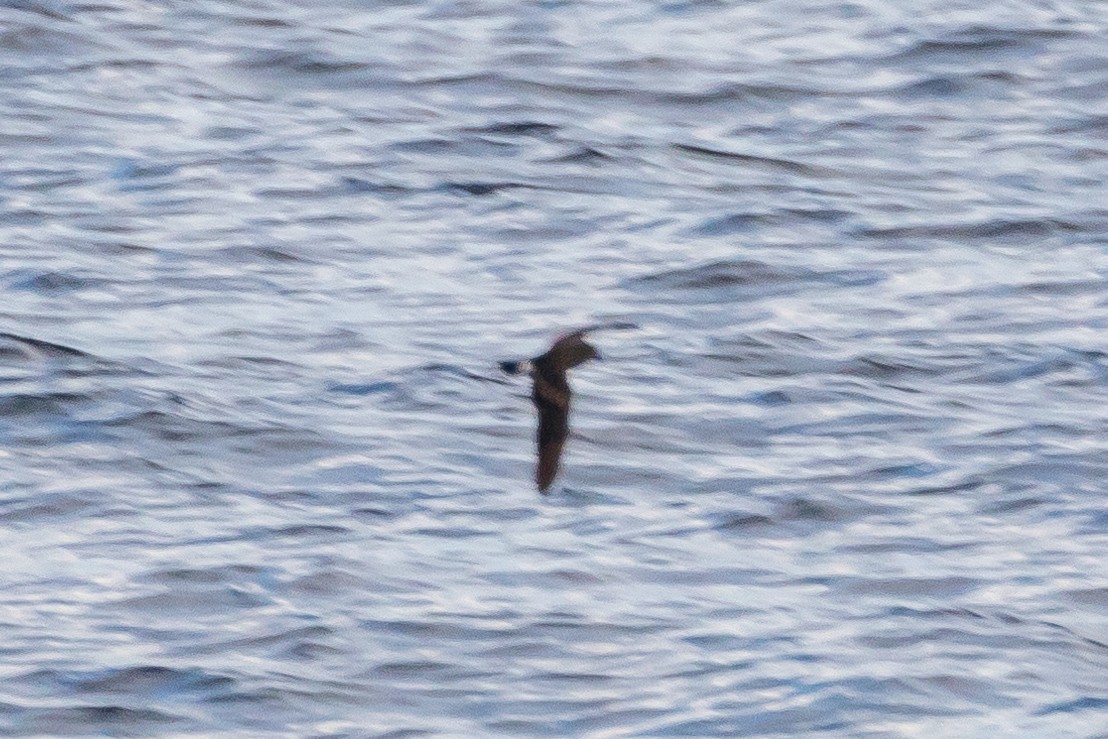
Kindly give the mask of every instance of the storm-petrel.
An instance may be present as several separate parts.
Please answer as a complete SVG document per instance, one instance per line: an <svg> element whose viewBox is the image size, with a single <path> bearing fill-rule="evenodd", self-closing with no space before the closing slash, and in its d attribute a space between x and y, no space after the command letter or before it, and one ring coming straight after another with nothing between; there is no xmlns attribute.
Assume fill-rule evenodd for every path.
<svg viewBox="0 0 1108 739"><path fill-rule="evenodd" d="M529 373L533 380L532 399L538 412L539 420L537 435L538 457L535 478L539 491L545 493L557 474L561 453L569 431L569 419L571 392L567 379L567 370L591 359L600 359L600 353L583 339L589 329L583 329L567 335L557 340L547 352L530 360L500 363L501 369L510 374Z"/></svg>

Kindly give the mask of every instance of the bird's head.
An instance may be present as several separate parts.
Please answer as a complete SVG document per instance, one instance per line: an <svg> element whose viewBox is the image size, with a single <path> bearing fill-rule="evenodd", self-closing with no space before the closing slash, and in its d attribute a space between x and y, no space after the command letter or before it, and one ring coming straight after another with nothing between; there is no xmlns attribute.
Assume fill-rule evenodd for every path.
<svg viewBox="0 0 1108 739"><path fill-rule="evenodd" d="M582 333L574 333L560 339L552 348L551 352L555 357L557 364L567 369L571 368L593 359L601 360L601 355L597 349L585 341Z"/></svg>

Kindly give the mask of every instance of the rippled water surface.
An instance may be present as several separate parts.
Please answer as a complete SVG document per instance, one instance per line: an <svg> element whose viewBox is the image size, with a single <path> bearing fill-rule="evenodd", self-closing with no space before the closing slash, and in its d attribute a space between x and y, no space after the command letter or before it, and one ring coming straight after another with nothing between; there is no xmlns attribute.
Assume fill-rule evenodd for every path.
<svg viewBox="0 0 1108 739"><path fill-rule="evenodd" d="M1108 736L1108 3L1053 0L992 2L568 2L17 0L0 13L0 550L0 732L6 735L567 736ZM497 361L537 354L561 331L610 320L639 327L594 334L605 360L575 369L576 405L562 478L545 498L532 488L534 417L525 380L502 376Z"/></svg>

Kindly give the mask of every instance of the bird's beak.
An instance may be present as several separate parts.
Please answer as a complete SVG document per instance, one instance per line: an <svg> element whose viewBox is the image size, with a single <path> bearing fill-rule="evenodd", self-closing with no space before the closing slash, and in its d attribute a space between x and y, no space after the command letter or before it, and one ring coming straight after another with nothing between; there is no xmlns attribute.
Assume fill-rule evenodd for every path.
<svg viewBox="0 0 1108 739"><path fill-rule="evenodd" d="M595 360L599 361L603 361L604 357L603 356L599 351L595 351Z"/></svg>

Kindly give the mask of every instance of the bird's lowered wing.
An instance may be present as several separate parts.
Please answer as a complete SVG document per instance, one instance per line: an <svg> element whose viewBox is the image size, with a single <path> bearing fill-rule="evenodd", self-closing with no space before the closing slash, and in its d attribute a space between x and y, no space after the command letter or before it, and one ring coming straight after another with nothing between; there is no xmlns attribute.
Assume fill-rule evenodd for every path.
<svg viewBox="0 0 1108 739"><path fill-rule="evenodd" d="M539 419L537 436L538 458L535 475L537 487L541 492L545 492L557 474L563 447L569 431L568 423L570 396L568 386L559 387L549 382L540 375L535 378L533 400L538 411Z"/></svg>

